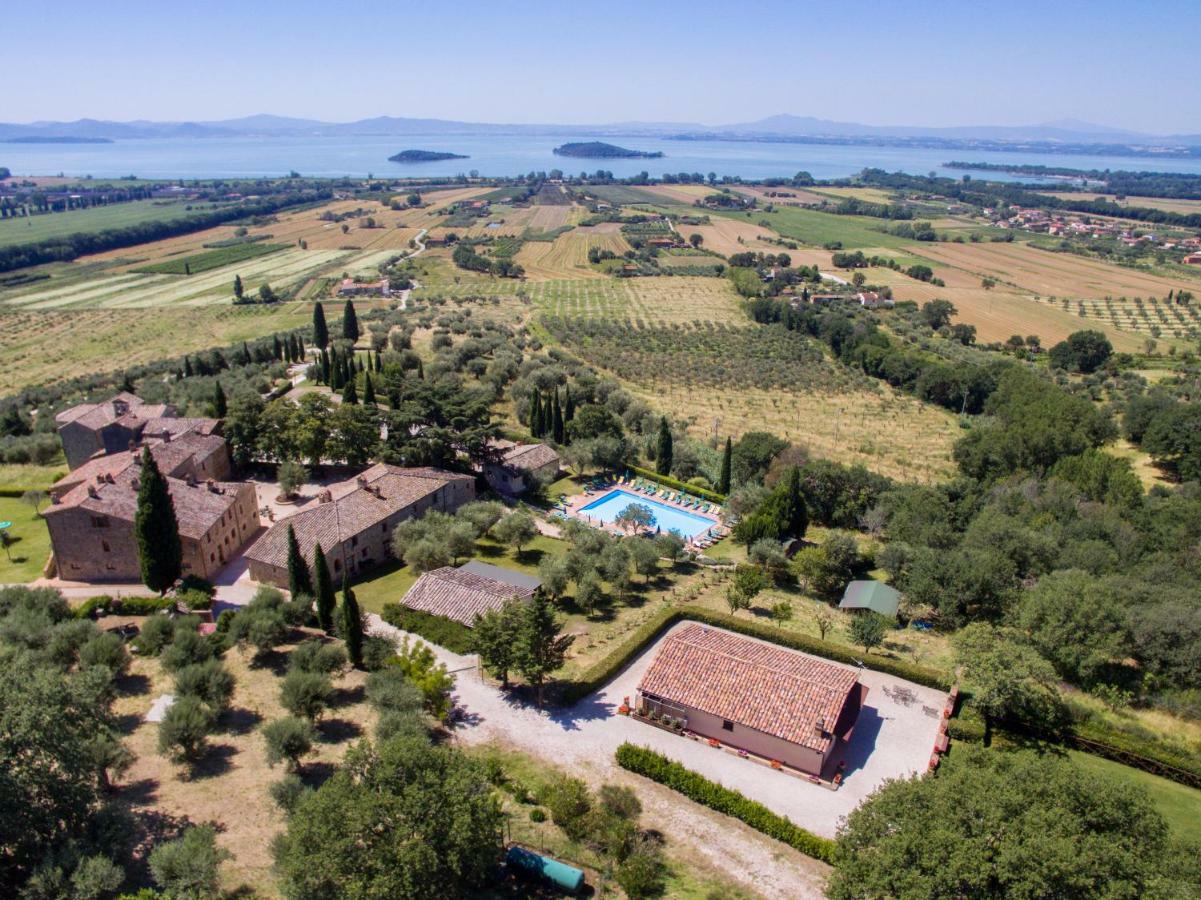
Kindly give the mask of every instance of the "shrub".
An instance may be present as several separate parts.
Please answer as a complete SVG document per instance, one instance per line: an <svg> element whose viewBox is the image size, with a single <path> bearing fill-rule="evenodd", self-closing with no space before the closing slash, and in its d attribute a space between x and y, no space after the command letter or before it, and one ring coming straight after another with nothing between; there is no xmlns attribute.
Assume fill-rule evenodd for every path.
<svg viewBox="0 0 1201 900"><path fill-rule="evenodd" d="M314 638L302 642L293 650L289 657L289 670L333 675L344 671L349 663L345 648L341 644L325 643L319 639Z"/></svg>
<svg viewBox="0 0 1201 900"><path fill-rule="evenodd" d="M187 590L176 595L176 600L186 606L190 610L195 611L210 610L214 602L212 594L197 590Z"/></svg>
<svg viewBox="0 0 1201 900"><path fill-rule="evenodd" d="M234 690L235 678L218 659L210 659L202 663L189 665L179 669L175 673L176 695L194 697L205 703L213 712L221 712L228 708Z"/></svg>
<svg viewBox="0 0 1201 900"><path fill-rule="evenodd" d="M315 735L312 724L308 720L295 717L285 717L268 723L262 730L267 750L267 759L269 766L273 767L280 762L285 762L291 771L298 768L300 758L311 751Z"/></svg>
<svg viewBox="0 0 1201 900"><path fill-rule="evenodd" d="M115 604L114 598L109 595L100 595L89 598L71 612L76 619L83 619L94 618L98 610L102 609L106 610L110 610L114 608Z"/></svg>
<svg viewBox="0 0 1201 900"><path fill-rule="evenodd" d="M471 630L460 623L450 619L411 609L400 604L391 603L384 605L381 616L386 622L403 631L419 635L432 643L458 654L472 653Z"/></svg>
<svg viewBox="0 0 1201 900"><path fill-rule="evenodd" d="M378 671L385 667L386 663L395 654L395 648L391 640L377 635L368 635L364 637L362 652L363 662L363 669L369 672Z"/></svg>
<svg viewBox="0 0 1201 900"><path fill-rule="evenodd" d="M539 823L544 822L547 817L546 813L541 807L533 807L530 811L529 817L532 822Z"/></svg>
<svg viewBox="0 0 1201 900"><path fill-rule="evenodd" d="M332 687L328 675L308 672L294 671L285 676L281 689L281 703L287 711L294 716L303 717L312 721L320 716L328 704L332 693Z"/></svg>
<svg viewBox="0 0 1201 900"><path fill-rule="evenodd" d="M718 784L647 748L635 746L627 742L622 744L615 753L619 765L679 792L695 802L740 820L749 826L810 856L826 862L833 862L835 842L813 834L738 792Z"/></svg>
<svg viewBox="0 0 1201 900"><path fill-rule="evenodd" d="M270 797L282 811L290 815L300 801L311 792L312 788L305 785L296 773L288 773L280 780L272 784L269 788Z"/></svg>
<svg viewBox="0 0 1201 900"><path fill-rule="evenodd" d="M79 662L82 667L101 666L107 668L115 677L124 674L129 664L129 657L122 639L115 633L102 633L91 637L79 650Z"/></svg>
<svg viewBox="0 0 1201 900"><path fill-rule="evenodd" d="M725 495L667 476L662 475L654 471L635 466L627 466L631 472L670 488L687 493L718 503L723 503L727 500Z"/></svg>
<svg viewBox="0 0 1201 900"><path fill-rule="evenodd" d="M122 597L114 600L114 610L125 616L149 616L155 613L172 608L176 604L173 598L146 597Z"/></svg>
<svg viewBox="0 0 1201 900"><path fill-rule="evenodd" d="M614 872L614 878L630 900L641 900L645 898L658 896L663 893L667 871L659 845L647 839L638 841L633 851L627 855Z"/></svg>
<svg viewBox="0 0 1201 900"><path fill-rule="evenodd" d="M173 632L172 642L161 654L163 667L169 671L174 672L188 666L203 663L214 657L215 651L214 644L197 632L187 627L186 624L177 622Z"/></svg>
<svg viewBox="0 0 1201 900"><path fill-rule="evenodd" d="M175 621L165 615L153 615L146 618L142 624L136 644L141 653L151 656L156 656L173 641L175 630Z"/></svg>
<svg viewBox="0 0 1201 900"><path fill-rule="evenodd" d="M178 760L195 760L203 754L207 737L213 727L215 719L212 711L195 696L184 696L176 699L166 712L160 724L158 742L159 752Z"/></svg>
<svg viewBox="0 0 1201 900"><path fill-rule="evenodd" d="M190 827L181 838L156 846L149 855L149 865L155 881L165 894L174 898L204 898L217 896L219 892L219 867L221 862L232 857L229 852L216 847L216 830L210 825Z"/></svg>
<svg viewBox="0 0 1201 900"><path fill-rule="evenodd" d="M561 828L570 839L578 841L586 835L586 818L591 806L591 800L587 786L582 779L561 776L546 786L539 798L549 811L552 821Z"/></svg>

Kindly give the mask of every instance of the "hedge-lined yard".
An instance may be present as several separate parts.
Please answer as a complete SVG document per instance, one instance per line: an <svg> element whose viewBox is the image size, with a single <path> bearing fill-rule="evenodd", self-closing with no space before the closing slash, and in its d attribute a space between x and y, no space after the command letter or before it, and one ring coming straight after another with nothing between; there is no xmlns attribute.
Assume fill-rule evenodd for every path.
<svg viewBox="0 0 1201 900"><path fill-rule="evenodd" d="M740 820L750 827L786 844L811 857L829 863L834 859L835 842L812 833L773 812L759 802L751 800L737 791L722 786L652 750L625 742L616 750L616 761L621 767L671 788L697 803Z"/></svg>

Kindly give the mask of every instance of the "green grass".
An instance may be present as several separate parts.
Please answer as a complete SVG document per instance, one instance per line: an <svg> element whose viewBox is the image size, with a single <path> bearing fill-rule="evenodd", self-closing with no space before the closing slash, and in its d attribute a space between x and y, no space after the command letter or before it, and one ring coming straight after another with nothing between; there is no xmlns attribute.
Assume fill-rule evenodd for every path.
<svg viewBox="0 0 1201 900"><path fill-rule="evenodd" d="M152 274L195 274L287 249L289 245L260 243L256 242L235 245L207 251L137 268L136 272Z"/></svg>
<svg viewBox="0 0 1201 900"><path fill-rule="evenodd" d="M0 464L0 490L13 490L46 489L69 471L62 455L54 463L43 466L32 464Z"/></svg>
<svg viewBox="0 0 1201 900"><path fill-rule="evenodd" d="M1076 751L1069 751L1070 759L1083 769L1142 787L1147 791L1154 805L1165 819L1175 836L1188 841L1201 842L1201 791L1094 755Z"/></svg>
<svg viewBox="0 0 1201 900"><path fill-rule="evenodd" d="M772 229L783 237L795 239L810 245L820 246L840 240L844 249L883 247L915 250L921 245L917 242L894 236L877 229L885 229L892 223L888 220L857 216L840 215L795 207L780 207L769 213L759 209L751 210L749 219L745 212L714 210L710 214L745 220L755 223L766 220Z"/></svg>
<svg viewBox="0 0 1201 900"><path fill-rule="evenodd" d="M55 213L41 214L23 218L0 220L0 246L31 243L78 233L89 233L141 224L150 221L172 221L211 208L210 204L189 204L182 201L163 201L143 200Z"/></svg>
<svg viewBox="0 0 1201 900"><path fill-rule="evenodd" d="M24 583L40 578L50 552L50 542L48 530L44 522L31 507L18 498L0 497L0 520L14 523L8 530L14 541L8 549L7 554L0 552L0 583Z"/></svg>

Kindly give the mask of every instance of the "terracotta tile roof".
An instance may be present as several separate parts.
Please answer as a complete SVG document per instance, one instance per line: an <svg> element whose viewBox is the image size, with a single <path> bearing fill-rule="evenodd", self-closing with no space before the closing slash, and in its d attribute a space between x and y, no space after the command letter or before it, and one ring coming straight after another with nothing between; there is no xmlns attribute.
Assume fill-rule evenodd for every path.
<svg viewBox="0 0 1201 900"><path fill-rule="evenodd" d="M188 432L170 441L150 444L151 453L164 477L184 477L191 471L193 459L205 459L218 452L224 452L225 442L222 437ZM140 455L141 450L95 456L67 474L52 486L51 491L62 495L74 486L86 482L96 483L107 476L115 477L132 466Z"/></svg>
<svg viewBox="0 0 1201 900"><path fill-rule="evenodd" d="M181 479L167 477L167 481L181 535L195 539L203 537L236 502L240 489L254 490L243 483L213 482L211 487L203 482L193 485ZM112 482L97 483L93 481L76 485L43 511L44 516L53 516L78 507L98 515L106 515L115 519L132 522L136 513L138 466L131 465L113 476Z"/></svg>
<svg viewBox="0 0 1201 900"><path fill-rule="evenodd" d="M279 568L287 566L287 528L293 526L304 557L311 562L315 548L319 542L326 552L456 480L472 480L471 476L429 468L402 468L381 463L372 466L355 479L345 482L343 486L358 483L357 487L337 497L339 486L330 486L335 498L277 522L248 549L245 555L250 559Z"/></svg>
<svg viewBox="0 0 1201 900"><path fill-rule="evenodd" d="M516 445L506 450L502 456L502 464L510 468L526 470L537 469L552 463L558 463L560 459L559 455L549 445L539 443L538 444Z"/></svg>
<svg viewBox="0 0 1201 900"><path fill-rule="evenodd" d="M832 735L842 710L858 680L858 671L846 666L697 623L689 623L672 631L659 647L658 654L638 686L640 691L690 707L785 740L825 753L833 739Z"/></svg>
<svg viewBox="0 0 1201 900"><path fill-rule="evenodd" d="M162 416L146 419L142 437L147 440L158 438L165 431L176 437L189 433L204 435L211 435L219 432L221 423L218 419Z"/></svg>
<svg viewBox="0 0 1201 900"><path fill-rule="evenodd" d="M476 616L501 607L505 602L514 597L525 598L532 596L533 589L520 587L461 569L444 567L423 574L412 586L401 601L403 605L416 610L452 619L470 627Z"/></svg>

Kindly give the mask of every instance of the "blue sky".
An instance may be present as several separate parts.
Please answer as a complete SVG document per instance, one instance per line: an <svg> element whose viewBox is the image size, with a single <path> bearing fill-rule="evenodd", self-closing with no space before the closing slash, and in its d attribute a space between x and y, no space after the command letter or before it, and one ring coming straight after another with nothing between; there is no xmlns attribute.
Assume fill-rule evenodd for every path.
<svg viewBox="0 0 1201 900"><path fill-rule="evenodd" d="M1196 1L1114 0L1035 2L845 2L618 0L607 3L350 0L121 2L16 0L6 5L0 71L0 122L74 118L204 120L266 112L341 122L380 114L500 122L697 121L708 124L748 121L781 112L874 124L1020 124L1070 118L1158 133L1201 133L1201 15Z"/></svg>

